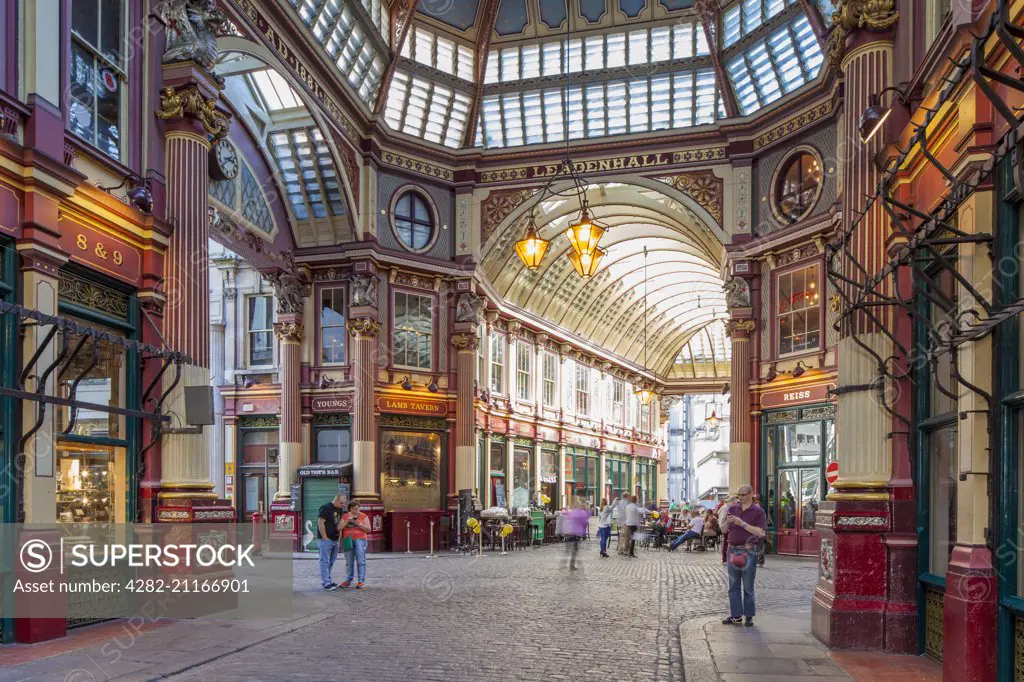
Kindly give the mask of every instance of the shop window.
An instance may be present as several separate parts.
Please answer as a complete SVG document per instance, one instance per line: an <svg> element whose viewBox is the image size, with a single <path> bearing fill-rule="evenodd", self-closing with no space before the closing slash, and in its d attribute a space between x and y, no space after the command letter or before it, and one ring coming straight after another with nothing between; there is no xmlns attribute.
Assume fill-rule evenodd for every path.
<svg viewBox="0 0 1024 682"><path fill-rule="evenodd" d="M558 359L555 355L545 352L542 357L542 371L543 403L548 406L556 406L557 394Z"/></svg>
<svg viewBox="0 0 1024 682"><path fill-rule="evenodd" d="M779 274L777 281L777 330L779 355L816 350L820 344L820 332L821 316L819 282L819 264L812 265Z"/></svg>
<svg viewBox="0 0 1024 682"><path fill-rule="evenodd" d="M122 155L124 92L127 80L125 57L122 50L125 21L124 3L120 0L71 0L71 50L69 70L70 74L68 127L73 133L112 158L120 160Z"/></svg>
<svg viewBox="0 0 1024 682"><path fill-rule="evenodd" d="M345 347L346 333L343 290L339 288L321 289L320 341L321 351L321 364L339 364L345 362Z"/></svg>
<svg viewBox="0 0 1024 682"><path fill-rule="evenodd" d="M820 193L823 179L821 164L816 156L806 151L799 151L787 159L781 167L774 188L774 207L778 215L783 221L792 223L800 219L812 210Z"/></svg>
<svg viewBox="0 0 1024 682"><path fill-rule="evenodd" d="M394 296L394 325L393 342L394 366L426 370L430 370L432 366L433 312L433 301L432 297L397 291Z"/></svg>
<svg viewBox="0 0 1024 682"><path fill-rule="evenodd" d="M273 312L272 305L273 297L268 295L249 296L248 303L248 326L249 366L268 366L273 364Z"/></svg>
<svg viewBox="0 0 1024 682"><path fill-rule="evenodd" d="M238 475L241 479L239 508L242 514L242 520L249 521L252 514L259 511L266 512L278 488L279 429L246 429L241 431Z"/></svg>
<svg viewBox="0 0 1024 682"><path fill-rule="evenodd" d="M531 461L532 457L532 448L520 447L515 448L513 452L513 474L512 507L528 507L533 494Z"/></svg>
<svg viewBox="0 0 1024 682"><path fill-rule="evenodd" d="M57 521L64 523L124 523L126 504L123 493L126 489L125 449L90 445L62 444L58 448L57 493Z"/></svg>
<svg viewBox="0 0 1024 682"><path fill-rule="evenodd" d="M549 508L553 509L557 506L559 497L558 486L558 466L559 456L557 451L544 449L541 452L540 488L542 496L546 496L551 502L543 503L543 497L541 503Z"/></svg>
<svg viewBox="0 0 1024 682"><path fill-rule="evenodd" d="M90 340L62 367L58 381L61 396L70 399L72 386L77 382L75 397L78 401L113 407L124 407L124 389L125 350L123 346L106 340L96 341L96 355L94 355L94 341ZM97 410L79 408L72 416L71 407L62 406L57 409L59 430L63 431L73 417L74 421L70 433L77 436L116 439L124 439L124 417ZM77 323L117 337L123 336L122 332L80 319L70 318ZM72 350L77 343L77 339L72 341Z"/></svg>
<svg viewBox="0 0 1024 682"><path fill-rule="evenodd" d="M490 334L490 392L500 395L504 395L505 338L502 334L494 333Z"/></svg>
<svg viewBox="0 0 1024 682"><path fill-rule="evenodd" d="M649 404L645 405L641 403L640 406L640 429L642 433L651 433L651 405Z"/></svg>
<svg viewBox="0 0 1024 682"><path fill-rule="evenodd" d="M441 500L440 469L441 437L436 433L390 430L381 430L381 479L382 501L386 511L398 509L439 509Z"/></svg>
<svg viewBox="0 0 1024 682"><path fill-rule="evenodd" d="M575 370L576 408L576 413L583 416L589 415L590 392L590 368L582 365L576 365Z"/></svg>
<svg viewBox="0 0 1024 682"><path fill-rule="evenodd" d="M614 424L621 426L624 424L625 396L625 386L622 381L614 380L612 390L612 420Z"/></svg>
<svg viewBox="0 0 1024 682"><path fill-rule="evenodd" d="M350 433L349 429L317 429L316 459L317 463L337 464L351 466Z"/></svg>
<svg viewBox="0 0 1024 682"><path fill-rule="evenodd" d="M432 208L425 196L417 191L413 190L408 190L399 195L395 203L393 211L393 225L396 235L403 246L411 251L420 252L427 250L434 240L436 222Z"/></svg>
<svg viewBox="0 0 1024 682"><path fill-rule="evenodd" d="M957 432L955 424L950 424L927 434L927 455L929 462L929 506L928 572L938 576L945 577L952 551L956 541L957 467Z"/></svg>
<svg viewBox="0 0 1024 682"><path fill-rule="evenodd" d="M521 341L516 344L516 392L517 398L521 401L530 401L532 398L532 360L534 351L532 346L524 343Z"/></svg>
<svg viewBox="0 0 1024 682"><path fill-rule="evenodd" d="M500 441L492 439L491 444L489 470L490 492L492 505L504 507L508 504L506 490L506 451L503 439Z"/></svg>

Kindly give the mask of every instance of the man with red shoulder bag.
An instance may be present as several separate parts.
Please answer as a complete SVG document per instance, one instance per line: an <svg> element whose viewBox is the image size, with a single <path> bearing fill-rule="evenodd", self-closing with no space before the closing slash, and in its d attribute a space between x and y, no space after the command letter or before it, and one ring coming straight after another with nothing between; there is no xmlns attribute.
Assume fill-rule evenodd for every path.
<svg viewBox="0 0 1024 682"><path fill-rule="evenodd" d="M728 561L730 617L723 620L723 624L732 625L744 624L749 627L753 625L755 610L754 585L758 554L758 544L765 535L766 523L766 513L754 500L752 487L748 484L740 486L738 493L739 502L729 507L721 527L726 539Z"/></svg>

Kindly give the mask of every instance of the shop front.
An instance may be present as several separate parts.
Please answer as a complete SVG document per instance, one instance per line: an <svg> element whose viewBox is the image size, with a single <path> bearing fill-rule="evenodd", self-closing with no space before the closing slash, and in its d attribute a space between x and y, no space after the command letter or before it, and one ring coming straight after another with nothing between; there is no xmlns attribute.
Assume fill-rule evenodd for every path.
<svg viewBox="0 0 1024 682"><path fill-rule="evenodd" d="M634 494L636 495L638 503L645 507L651 504L656 504L658 499L656 491L657 481L657 462L644 457L637 457L635 460L636 480Z"/></svg>
<svg viewBox="0 0 1024 682"><path fill-rule="evenodd" d="M389 551L424 551L429 549L430 523L434 523L434 538L438 537L441 517L446 517L448 424L446 418L399 414L380 414L378 422L380 489L384 515L384 535ZM444 410L443 404L437 403L437 410Z"/></svg>
<svg viewBox="0 0 1024 682"><path fill-rule="evenodd" d="M609 452L605 456L604 488L602 496L610 502L616 498L620 498L625 494L631 492L631 458L627 455Z"/></svg>
<svg viewBox="0 0 1024 682"><path fill-rule="evenodd" d="M539 488L540 494L539 502L545 507L553 511L559 508L560 494L560 481L558 444L551 442L545 441L541 443L540 456Z"/></svg>
<svg viewBox="0 0 1024 682"><path fill-rule="evenodd" d="M240 522L251 522L255 513L267 514L274 496L278 489L279 421L277 415L246 415L238 417L238 449L239 455L237 468L238 486L238 513Z"/></svg>
<svg viewBox="0 0 1024 682"><path fill-rule="evenodd" d="M293 493L292 501L301 512L302 533L300 540L300 551L311 552L318 552L318 526L319 510L323 505L331 502L338 493L351 500L352 468L350 462L348 465L330 464L316 464L299 467L297 471L298 481L298 501Z"/></svg>
<svg viewBox="0 0 1024 682"><path fill-rule="evenodd" d="M535 499L534 470L534 442L528 438L516 437L513 441L511 472L511 509L531 507L531 502Z"/></svg>
<svg viewBox="0 0 1024 682"><path fill-rule="evenodd" d="M565 460L565 494L564 505L569 506L575 497L580 497L595 506L599 503L598 494L600 484L599 477L599 464L600 460L598 450L576 446L567 446Z"/></svg>
<svg viewBox="0 0 1024 682"><path fill-rule="evenodd" d="M820 384L812 387L762 393L762 461L764 501L768 518L768 549L777 553L814 556L819 554L821 538L815 525L818 506L828 492L824 470L836 457L835 422L835 404L826 401L831 384Z"/></svg>
<svg viewBox="0 0 1024 682"><path fill-rule="evenodd" d="M483 502L484 507L494 506L507 507L508 503L507 494L507 479L506 475L507 455L507 438L503 435L493 433L488 435L487 461L486 472L487 470L486 491Z"/></svg>

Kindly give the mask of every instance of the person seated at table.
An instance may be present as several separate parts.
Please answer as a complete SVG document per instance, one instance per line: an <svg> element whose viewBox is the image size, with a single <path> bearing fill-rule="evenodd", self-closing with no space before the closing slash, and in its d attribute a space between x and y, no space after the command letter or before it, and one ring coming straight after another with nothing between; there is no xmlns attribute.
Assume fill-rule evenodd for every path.
<svg viewBox="0 0 1024 682"><path fill-rule="evenodd" d="M720 530L717 518L711 510L707 510L704 515L704 527L702 535L705 539L709 538L713 540L717 539L720 535Z"/></svg>
<svg viewBox="0 0 1024 682"><path fill-rule="evenodd" d="M704 526L704 520L699 514L695 514L690 520L688 529L683 534L673 541L668 550L673 551L677 549L679 545L691 540L702 537Z"/></svg>

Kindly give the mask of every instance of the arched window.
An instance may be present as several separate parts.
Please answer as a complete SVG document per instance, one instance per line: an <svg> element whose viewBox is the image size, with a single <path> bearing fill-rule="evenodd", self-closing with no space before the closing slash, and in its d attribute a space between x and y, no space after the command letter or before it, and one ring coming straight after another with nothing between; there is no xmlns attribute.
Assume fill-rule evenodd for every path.
<svg viewBox="0 0 1024 682"><path fill-rule="evenodd" d="M425 197L417 191L408 190L401 195L395 204L393 219L394 228L398 238L405 247L414 251L423 251L432 243L435 228L433 212Z"/></svg>
<svg viewBox="0 0 1024 682"><path fill-rule="evenodd" d="M820 161L812 154L806 151L798 151L785 161L777 178L774 193L775 207L778 214L784 221L795 222L812 210L820 192L822 180L822 170Z"/></svg>

